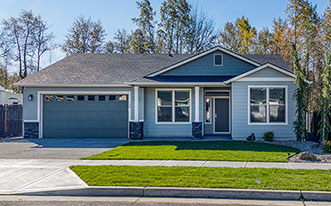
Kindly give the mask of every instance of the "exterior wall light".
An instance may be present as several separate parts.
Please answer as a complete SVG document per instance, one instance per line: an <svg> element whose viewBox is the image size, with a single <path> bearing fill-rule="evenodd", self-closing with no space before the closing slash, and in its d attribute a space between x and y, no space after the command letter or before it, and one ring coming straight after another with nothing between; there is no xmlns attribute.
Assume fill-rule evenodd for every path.
<svg viewBox="0 0 331 206"><path fill-rule="evenodd" d="M29 95L28 97L28 101L33 101L33 95Z"/></svg>

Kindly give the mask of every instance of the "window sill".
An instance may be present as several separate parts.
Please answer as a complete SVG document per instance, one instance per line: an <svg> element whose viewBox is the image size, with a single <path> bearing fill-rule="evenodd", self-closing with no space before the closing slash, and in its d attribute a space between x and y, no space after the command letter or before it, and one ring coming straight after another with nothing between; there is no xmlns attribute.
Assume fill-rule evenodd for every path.
<svg viewBox="0 0 331 206"><path fill-rule="evenodd" d="M192 124L192 122L156 122L156 124L160 124L163 125L161 124L165 125L169 125L173 124L184 125Z"/></svg>
<svg viewBox="0 0 331 206"><path fill-rule="evenodd" d="M287 121L286 123L248 123L248 125L255 125L266 126L270 126L268 125L272 126L283 125L288 125Z"/></svg>

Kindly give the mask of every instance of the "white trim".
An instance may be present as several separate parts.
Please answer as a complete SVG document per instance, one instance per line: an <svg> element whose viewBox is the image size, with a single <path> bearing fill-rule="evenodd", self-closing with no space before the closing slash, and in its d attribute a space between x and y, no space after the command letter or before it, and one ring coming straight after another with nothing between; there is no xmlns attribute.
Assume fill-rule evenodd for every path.
<svg viewBox="0 0 331 206"><path fill-rule="evenodd" d="M214 54L214 60L213 58L214 62L214 66L218 67L219 66L223 66L223 59L223 54ZM220 65L216 65L215 62L215 57L218 56L216 55L221 56L221 62L222 64Z"/></svg>
<svg viewBox="0 0 331 206"><path fill-rule="evenodd" d="M248 100L248 125L288 125L288 86L286 85L248 85L248 96L247 94ZM250 89L253 88L266 88L266 122L264 123L251 123L250 118ZM272 88L285 88L285 122L281 122L277 123L278 122L271 122L270 124L270 114L269 95L269 89Z"/></svg>
<svg viewBox="0 0 331 206"><path fill-rule="evenodd" d="M156 88L155 91L155 124L191 124L192 122L192 89L190 88ZM157 97L157 92L160 91L172 91L172 121L170 122L158 122ZM190 113L189 118L189 122L175 122L175 91L189 91L189 96L190 100L189 101L189 107Z"/></svg>
<svg viewBox="0 0 331 206"><path fill-rule="evenodd" d="M144 97L145 99L144 94L145 93L144 88L140 88L142 93L143 94L139 97L142 99L142 106L141 104L142 111L142 115L140 119L139 120L139 121L144 122L144 114L145 116L144 112L145 108L144 104L145 106L144 101L145 100Z"/></svg>
<svg viewBox="0 0 331 206"><path fill-rule="evenodd" d="M197 85L195 88L195 122L199 122L199 102L200 104L199 99L200 91L199 91L200 89Z"/></svg>
<svg viewBox="0 0 331 206"><path fill-rule="evenodd" d="M242 74L230 79L226 81L224 81L225 84L229 84L229 83L233 82L250 75L254 73L264 69L266 68L270 68L280 72L291 77L295 79L297 77L294 74L279 67L269 63L267 63L261 66L248 71Z"/></svg>
<svg viewBox="0 0 331 206"><path fill-rule="evenodd" d="M39 120L24 120L24 124L25 122L30 123L39 123Z"/></svg>
<svg viewBox="0 0 331 206"><path fill-rule="evenodd" d="M13 84L16 86L27 87L93 87L97 88L114 87L132 87L132 86L125 84L55 84L39 83L41 84L35 83L20 83L18 82Z"/></svg>
<svg viewBox="0 0 331 206"><path fill-rule="evenodd" d="M242 81L264 81L262 82L269 81L273 81L284 82L288 81L292 82L296 80L292 77L245 77L241 79L236 80L239 82Z"/></svg>
<svg viewBox="0 0 331 206"><path fill-rule="evenodd" d="M239 55L227 50L220 47L216 47L211 49L194 56L185 60L175 64L171 66L149 75L146 77L154 77L160 74L164 73L180 66L186 64L199 58L209 54L216 51L220 51L244 61L249 63L255 66L261 66L260 64L240 55Z"/></svg>
<svg viewBox="0 0 331 206"><path fill-rule="evenodd" d="M134 86L134 121L137 122L138 122L139 118L139 86Z"/></svg>
<svg viewBox="0 0 331 206"><path fill-rule="evenodd" d="M223 96L225 97L221 96L223 97L213 97L213 134L231 134L231 106L230 107L231 103L231 97L229 96ZM216 132L216 121L215 116L216 118L215 114L216 110L215 109L216 104L215 101L217 99L229 99L229 129L228 127L229 131L230 132Z"/></svg>
<svg viewBox="0 0 331 206"><path fill-rule="evenodd" d="M39 123L39 138L43 138L43 95L49 95L53 94L54 95L58 94L63 95L93 95L91 94L98 95L111 95L116 94L114 95L123 94L128 95L128 138L129 136L129 122L133 121L131 117L131 91L38 91L37 96L37 120Z"/></svg>

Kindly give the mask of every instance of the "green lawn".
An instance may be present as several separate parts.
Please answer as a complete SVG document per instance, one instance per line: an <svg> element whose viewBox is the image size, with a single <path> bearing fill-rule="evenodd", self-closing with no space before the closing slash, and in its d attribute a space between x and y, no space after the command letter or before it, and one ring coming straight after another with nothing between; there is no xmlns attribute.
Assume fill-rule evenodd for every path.
<svg viewBox="0 0 331 206"><path fill-rule="evenodd" d="M279 169L240 168L215 168L193 167L165 167L159 166L149 167L127 166L71 166L70 168L84 181L91 186L139 186L162 187L195 187L218 188L231 188L254 189L294 190L331 191L330 176L331 178L331 170L301 170Z"/></svg>
<svg viewBox="0 0 331 206"><path fill-rule="evenodd" d="M294 148L270 144L256 142L236 141L151 141L147 142L132 142L108 151L95 155L81 159L99 160L104 159L124 159L147 160L198 160L231 161L241 161L286 162L289 152L291 156L301 151Z"/></svg>

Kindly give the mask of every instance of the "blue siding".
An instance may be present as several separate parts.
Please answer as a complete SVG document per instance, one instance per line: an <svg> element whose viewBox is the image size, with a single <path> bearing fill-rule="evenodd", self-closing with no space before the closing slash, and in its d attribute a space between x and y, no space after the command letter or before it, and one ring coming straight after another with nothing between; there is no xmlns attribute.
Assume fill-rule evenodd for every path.
<svg viewBox="0 0 331 206"><path fill-rule="evenodd" d="M156 124L155 117L155 88L145 88L145 111L144 132L144 136L147 137L191 137L192 135L192 125L191 123L179 124ZM193 122L195 117L194 112L194 108L195 104L194 97L195 96L194 92L194 88L188 88L191 89L191 98L192 96L191 103L191 119ZM202 92L200 92L200 95L202 95Z"/></svg>
<svg viewBox="0 0 331 206"><path fill-rule="evenodd" d="M177 68L162 74L164 76L235 76L252 69L257 67L220 51L216 51L214 52ZM214 66L214 54L223 54L223 66Z"/></svg>
<svg viewBox="0 0 331 206"><path fill-rule="evenodd" d="M134 110L133 112L134 106L134 99L133 94L134 96L133 89L131 88L34 88L26 87L24 88L23 97L23 119L26 120L37 120L37 97L38 91L105 91L109 92L114 91L130 91L131 93L131 119L133 119L134 115ZM33 95L33 101L28 101L28 97L29 95Z"/></svg>
<svg viewBox="0 0 331 206"><path fill-rule="evenodd" d="M287 75L270 68L266 68L262 70L261 70L250 75L248 76L251 77L290 77Z"/></svg>
<svg viewBox="0 0 331 206"><path fill-rule="evenodd" d="M274 132L275 136L281 139L284 138L295 138L295 135L293 131L293 122L296 118L296 107L295 102L292 97L295 90L297 86L292 82L233 82L232 85L232 139L244 139L253 133L258 137L262 137L265 132L272 131ZM287 85L288 89L288 125L248 125L248 85Z"/></svg>

